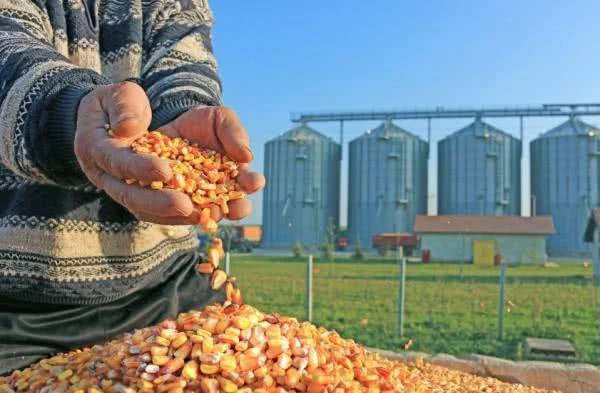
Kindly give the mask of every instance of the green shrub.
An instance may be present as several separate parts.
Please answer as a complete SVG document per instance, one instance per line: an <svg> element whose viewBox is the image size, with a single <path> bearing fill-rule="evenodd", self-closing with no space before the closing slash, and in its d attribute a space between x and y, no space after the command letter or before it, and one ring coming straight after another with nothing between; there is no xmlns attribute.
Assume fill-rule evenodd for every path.
<svg viewBox="0 0 600 393"><path fill-rule="evenodd" d="M358 260L362 260L364 257L364 253L361 246L360 240L357 240L352 258Z"/></svg>
<svg viewBox="0 0 600 393"><path fill-rule="evenodd" d="M294 244L292 251L295 258L301 258L303 254L303 248L302 244L298 242L299 243Z"/></svg>
<svg viewBox="0 0 600 393"><path fill-rule="evenodd" d="M327 239L325 239L322 245L322 256L324 260L329 260L329 261L333 260L333 248L332 246Z"/></svg>

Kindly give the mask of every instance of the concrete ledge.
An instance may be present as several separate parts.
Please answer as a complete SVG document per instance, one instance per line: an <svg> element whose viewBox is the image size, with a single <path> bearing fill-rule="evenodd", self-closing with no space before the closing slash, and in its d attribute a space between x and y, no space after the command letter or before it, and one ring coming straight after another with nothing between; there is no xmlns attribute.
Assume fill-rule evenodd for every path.
<svg viewBox="0 0 600 393"><path fill-rule="evenodd" d="M429 363L452 369L485 377L491 377L506 382L525 385L552 390L557 390L566 393L600 393L600 368L586 364L563 364L550 362L528 361L518 362L480 355L472 355L460 358L444 354L432 355L414 352L399 353L369 348L369 350L391 359L406 363L412 362L418 358L422 358Z"/></svg>

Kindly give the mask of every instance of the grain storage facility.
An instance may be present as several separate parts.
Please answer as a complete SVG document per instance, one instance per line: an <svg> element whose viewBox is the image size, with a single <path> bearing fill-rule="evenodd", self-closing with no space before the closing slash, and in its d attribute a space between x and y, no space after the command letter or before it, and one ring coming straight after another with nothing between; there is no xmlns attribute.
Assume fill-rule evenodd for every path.
<svg viewBox="0 0 600 393"><path fill-rule="evenodd" d="M592 207L600 206L600 130L576 118L570 119L532 141L530 145L532 206L535 214L553 216L557 234L548 240L548 254L552 256L589 256L589 247L583 242L583 232L586 225L587 214Z"/></svg>
<svg viewBox="0 0 600 393"><path fill-rule="evenodd" d="M522 148L521 141L507 133L476 118L473 123L438 142L438 215L521 215L521 160Z"/></svg>
<svg viewBox="0 0 600 393"><path fill-rule="evenodd" d="M427 214L428 143L411 133L395 125L391 121L387 121L375 129L351 141L349 153L348 236L353 244L358 238L363 246L370 245L375 234L394 232L411 232L417 214Z"/></svg>
<svg viewBox="0 0 600 393"><path fill-rule="evenodd" d="M264 173L267 180L263 195L263 232L262 245L267 247L278 246L290 246L298 242L307 245L321 244L325 238L329 224L339 226L340 172L341 149L339 144L311 128L303 124L266 143L265 148L265 168Z"/></svg>
<svg viewBox="0 0 600 393"><path fill-rule="evenodd" d="M506 263L533 263L537 264L544 263L546 259L546 238L554 233L552 218L547 216L526 217L506 216L417 216L414 231L421 236L421 250L430 250L430 260L437 262L471 262L482 265L492 265L496 255L501 255Z"/></svg>

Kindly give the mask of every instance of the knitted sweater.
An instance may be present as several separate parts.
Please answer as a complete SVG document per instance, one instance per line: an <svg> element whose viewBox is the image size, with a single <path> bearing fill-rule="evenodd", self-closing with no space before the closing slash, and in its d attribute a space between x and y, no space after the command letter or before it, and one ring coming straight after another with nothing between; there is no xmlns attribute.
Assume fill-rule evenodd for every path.
<svg viewBox="0 0 600 393"><path fill-rule="evenodd" d="M220 87L211 45L212 15L206 0L0 0L0 215L0 298L58 305L97 305L112 302L162 282L175 271L174 263L190 263L189 253L198 247L193 227L167 227L138 221L127 211L89 183L77 163L73 148L77 108L81 97L99 85L134 79L146 90L153 110L153 129L173 119L191 107L199 105L220 105Z"/></svg>

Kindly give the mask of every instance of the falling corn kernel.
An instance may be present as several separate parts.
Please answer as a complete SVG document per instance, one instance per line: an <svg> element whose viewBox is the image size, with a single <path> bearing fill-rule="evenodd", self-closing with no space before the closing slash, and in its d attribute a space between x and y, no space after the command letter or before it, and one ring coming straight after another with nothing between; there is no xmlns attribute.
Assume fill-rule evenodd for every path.
<svg viewBox="0 0 600 393"><path fill-rule="evenodd" d="M215 269L219 267L220 261L220 253L218 249L216 248L211 247L209 250L208 255L209 262Z"/></svg>
<svg viewBox="0 0 600 393"><path fill-rule="evenodd" d="M213 290L218 290L226 282L227 278L227 276L225 272L221 270L215 270L213 273L212 278L210 284Z"/></svg>
<svg viewBox="0 0 600 393"><path fill-rule="evenodd" d="M196 266L196 270L201 273L206 274L212 274L215 268L214 267L211 263L200 263Z"/></svg>
<svg viewBox="0 0 600 393"><path fill-rule="evenodd" d="M232 303L237 304L242 304L242 296L241 291L239 288L235 288L232 294Z"/></svg>

